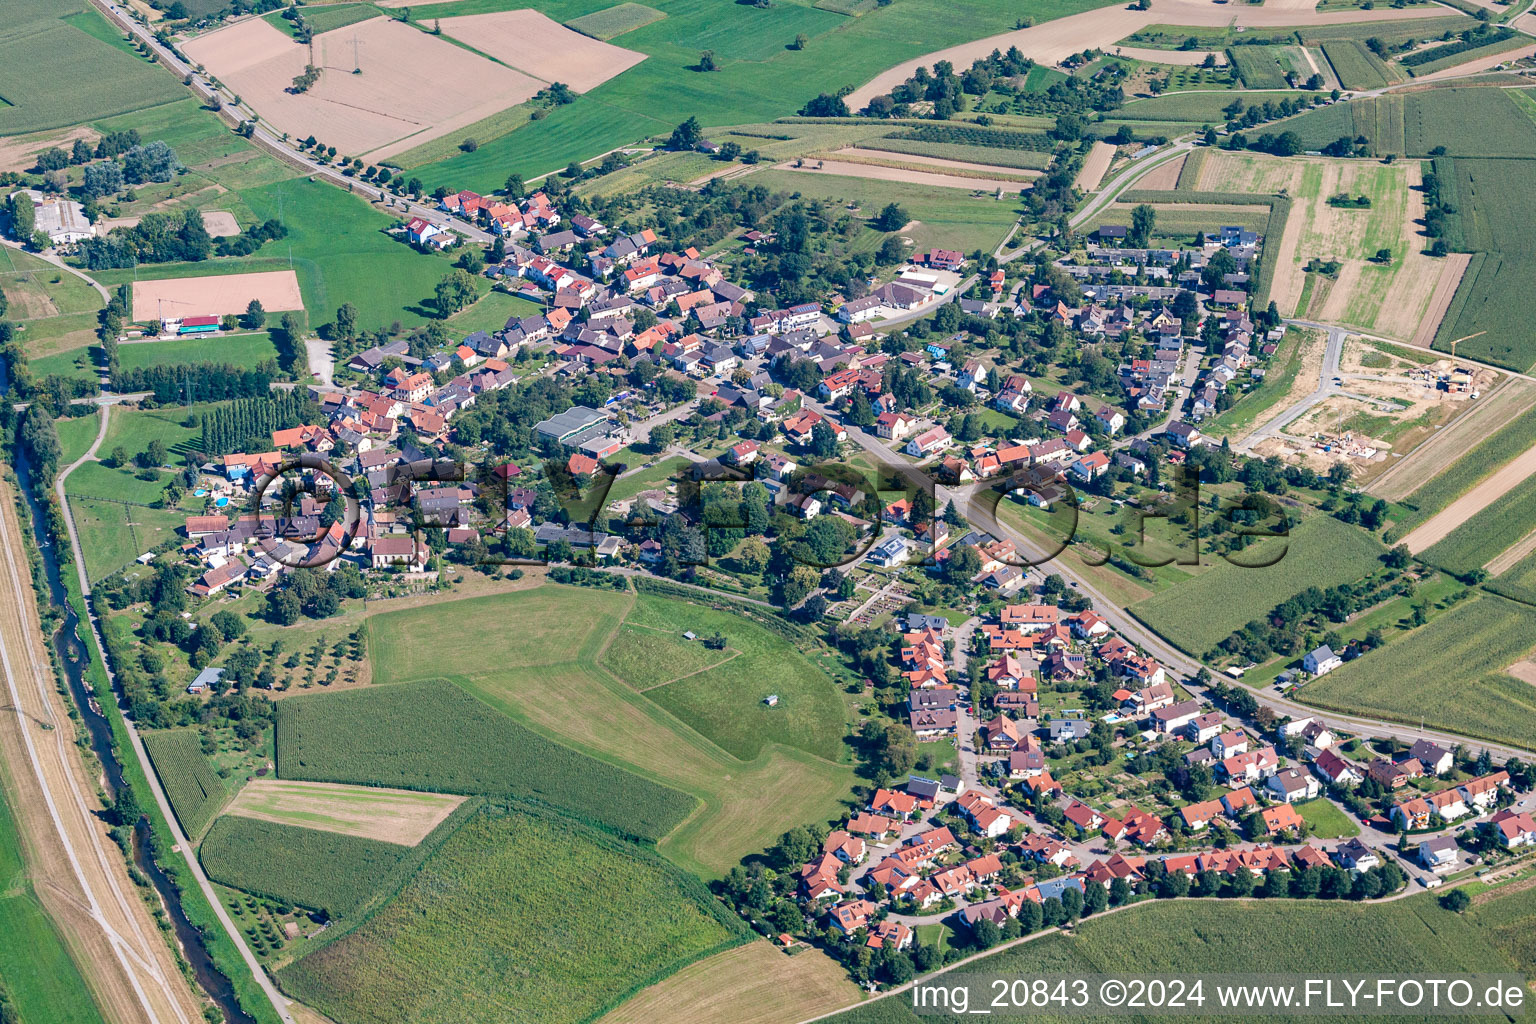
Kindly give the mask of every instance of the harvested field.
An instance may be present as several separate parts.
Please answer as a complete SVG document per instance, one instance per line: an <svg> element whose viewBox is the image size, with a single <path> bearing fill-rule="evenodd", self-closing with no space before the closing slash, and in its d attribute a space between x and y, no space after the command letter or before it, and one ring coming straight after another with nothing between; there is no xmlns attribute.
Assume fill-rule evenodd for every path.
<svg viewBox="0 0 1536 1024"><path fill-rule="evenodd" d="M160 315L179 316L242 314L252 299L259 300L268 312L304 309L297 277L292 270L229 275L137 281L132 286L134 317L142 320Z"/></svg>
<svg viewBox="0 0 1536 1024"><path fill-rule="evenodd" d="M211 237L231 237L240 234L240 228L238 222L233 214L226 211L215 210L203 211L204 226Z"/></svg>
<svg viewBox="0 0 1536 1024"><path fill-rule="evenodd" d="M1071 54L1090 48L1113 49L1113 43L1151 25L1264 27L1361 24L1375 21L1394 22L1423 18L1445 18L1446 9L1437 5L1406 9L1346 10L1322 13L1280 3L1234 7L1202 0L1159 0L1156 10L1136 11L1120 7L1107 7L1049 21L1033 26L963 43L902 62L860 86L845 100L851 110L864 107L873 96L885 93L911 76L919 66L928 67L943 59L961 69L996 50L1006 51L1014 45L1035 61L1053 66ZM1159 51L1158 61L1166 63L1172 51Z"/></svg>
<svg viewBox="0 0 1536 1024"><path fill-rule="evenodd" d="M971 178L945 174L934 171L924 171L832 160L820 160L814 165L807 163L796 167L793 161L777 165L777 170L829 175L939 187L992 191L1016 192L1022 189L1024 183L1014 180Z"/></svg>
<svg viewBox="0 0 1536 1024"><path fill-rule="evenodd" d="M1466 253L1454 253L1441 259L1441 270L1432 290L1428 304L1419 326L1411 340L1412 344L1427 347L1431 345L1472 257ZM1414 201L1422 205L1422 196L1416 196Z"/></svg>
<svg viewBox="0 0 1536 1024"><path fill-rule="evenodd" d="M246 785L226 809L226 813L278 823L312 828L409 846L421 841L465 799L461 796L291 780L257 779Z"/></svg>
<svg viewBox="0 0 1536 1024"><path fill-rule="evenodd" d="M466 127L531 97L543 86L539 80L468 52L455 44L392 19L377 18L352 26L348 31L318 35L313 46L321 78L304 94L288 93L294 78L304 72L311 51L261 19L246 20L211 32L185 44L184 51L239 94L273 127L301 138L311 134L347 154L382 158ZM354 52L360 55L362 74L354 74ZM587 44L598 45L574 33L569 34Z"/></svg>
<svg viewBox="0 0 1536 1024"><path fill-rule="evenodd" d="M35 165L37 155L45 150L56 147L69 151L74 141L78 139L93 144L99 137L99 133L92 128L80 126L64 130L11 138L0 138L0 172L27 170Z"/></svg>
<svg viewBox="0 0 1536 1024"><path fill-rule="evenodd" d="M1187 154L1159 165L1136 181L1135 187L1139 189L1152 190L1173 190L1177 187L1180 176L1188 159Z"/></svg>
<svg viewBox="0 0 1536 1024"><path fill-rule="evenodd" d="M1074 183L1075 187L1085 192L1093 192L1098 188L1113 161L1117 148L1111 143L1100 141L1094 143L1082 166Z"/></svg>
<svg viewBox="0 0 1536 1024"><path fill-rule="evenodd" d="M1484 567L1491 576L1500 576L1512 569L1536 551L1536 530L1533 531L1490 561Z"/></svg>
<svg viewBox="0 0 1536 1024"><path fill-rule="evenodd" d="M1536 472L1536 447L1526 451L1496 471L1403 539L1410 552L1417 554L1444 539L1465 522L1513 490Z"/></svg>
<svg viewBox="0 0 1536 1024"><path fill-rule="evenodd" d="M687 1019L691 1024L779 1024L784 1021L806 1020L856 1002L860 994L841 967L829 957L809 949L792 958L764 941L754 941L696 962L666 980L642 990L620 1006L599 1019L598 1024L650 1024L654 1021Z"/></svg>
<svg viewBox="0 0 1536 1024"><path fill-rule="evenodd" d="M1468 453L1479 441L1497 433L1516 418L1536 404L1536 390L1522 381L1513 379L1483 398L1466 414L1413 451L1411 459L1399 462L1368 487L1371 493L1391 501L1405 499Z"/></svg>
<svg viewBox="0 0 1536 1024"><path fill-rule="evenodd" d="M891 166L918 164L940 171L978 171L988 175L1014 177L1027 180L1040 176L1038 172L986 163L955 160L917 154L906 154L896 155L888 151L854 147L835 151L831 157L841 161Z"/></svg>
<svg viewBox="0 0 1536 1024"><path fill-rule="evenodd" d="M1489 70L1501 64L1521 58L1536 55L1536 46L1518 46L1518 38L1505 41L1512 48L1478 57L1434 72L1416 77L1415 81L1432 81L1469 75Z"/></svg>
<svg viewBox="0 0 1536 1024"><path fill-rule="evenodd" d="M445 18L441 23L444 34L471 44L478 50L520 71L546 82L563 82L578 92L585 92L643 61L647 55L610 44L572 30L532 9Z"/></svg>

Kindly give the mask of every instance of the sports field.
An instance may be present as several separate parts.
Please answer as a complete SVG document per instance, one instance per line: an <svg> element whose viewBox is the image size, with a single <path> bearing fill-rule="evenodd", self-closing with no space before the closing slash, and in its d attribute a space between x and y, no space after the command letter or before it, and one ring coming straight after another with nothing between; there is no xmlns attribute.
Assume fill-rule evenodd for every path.
<svg viewBox="0 0 1536 1024"><path fill-rule="evenodd" d="M699 882L653 854L569 822L522 809L476 815L447 840L395 897L356 929L279 972L284 987L340 1024L468 1024L491 1020L524 1020L568 1024L591 1019L636 990L697 959L741 942L746 930Z"/></svg>
<svg viewBox="0 0 1536 1024"><path fill-rule="evenodd" d="M846 716L832 680L780 637L742 617L667 598L547 585L535 589L384 614L369 620L370 652L378 682L446 677L517 722L570 747L643 776L697 797L704 805L658 842L661 851L687 868L707 874L723 873L745 854L761 850L792 825L836 815L852 781L852 770L841 762ZM663 677L671 670L649 671L632 684L615 674L636 664L635 632L655 633L672 642L687 628L703 636L719 630L739 655L715 668L669 683ZM690 671L716 662L699 655L682 667ZM781 706L768 709L761 698L779 692ZM637 686L665 684L641 694ZM621 622L638 628L620 635Z"/></svg>
<svg viewBox="0 0 1536 1024"><path fill-rule="evenodd" d="M1198 655L1209 651L1230 634L1309 586L1322 588L1359 580L1380 568L1381 545L1369 533L1328 516L1316 516L1292 530L1289 538L1262 541L1234 557L1255 566L1278 557L1274 564L1258 568L1244 568L1222 559L1197 577L1163 591L1131 607L1137 617L1185 651Z"/></svg>
<svg viewBox="0 0 1536 1024"><path fill-rule="evenodd" d="M138 320L206 315L243 314L252 300L259 301L268 312L303 309L303 302L296 275L290 270L133 282L133 317Z"/></svg>
<svg viewBox="0 0 1536 1024"><path fill-rule="evenodd" d="M462 796L274 779L257 779L245 785L225 810L228 814L339 833L408 846L417 844L464 801Z"/></svg>

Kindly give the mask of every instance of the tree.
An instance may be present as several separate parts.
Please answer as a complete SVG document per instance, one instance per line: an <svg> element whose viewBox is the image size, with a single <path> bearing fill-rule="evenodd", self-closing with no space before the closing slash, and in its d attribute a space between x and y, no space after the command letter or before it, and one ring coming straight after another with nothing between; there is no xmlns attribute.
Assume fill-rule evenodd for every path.
<svg viewBox="0 0 1536 1024"><path fill-rule="evenodd" d="M874 225L879 231L890 232L899 230L907 223L909 219L906 211L896 203L892 202L886 205L875 219Z"/></svg>
<svg viewBox="0 0 1536 1024"><path fill-rule="evenodd" d="M1455 888L1444 894L1439 901L1442 907L1455 913L1461 914L1471 906L1471 898L1462 888Z"/></svg>
<svg viewBox="0 0 1536 1024"><path fill-rule="evenodd" d="M254 331L263 329L266 324L266 313L262 304L258 299L251 299L241 320L241 326L247 330Z"/></svg>
<svg viewBox="0 0 1536 1024"><path fill-rule="evenodd" d="M702 130L696 117L690 117L675 128L668 141L668 148L675 150L691 150L696 148L702 138Z"/></svg>
<svg viewBox="0 0 1536 1024"><path fill-rule="evenodd" d="M31 241L35 230L35 207L30 197L23 192L19 191L10 194L9 207L11 227L11 238L24 243Z"/></svg>
<svg viewBox="0 0 1536 1024"><path fill-rule="evenodd" d="M700 54L697 66L697 70L704 72L712 72L718 70L713 51L711 50L704 50Z"/></svg>
<svg viewBox="0 0 1536 1024"><path fill-rule="evenodd" d="M344 303L337 309L335 323L335 331L338 338L350 341L356 338L358 327L358 311L352 303Z"/></svg>
<svg viewBox="0 0 1536 1024"><path fill-rule="evenodd" d="M797 35L788 48L798 51L804 49L808 41L806 36L802 33Z"/></svg>
<svg viewBox="0 0 1536 1024"><path fill-rule="evenodd" d="M1144 247L1149 243L1155 227L1156 215L1153 207L1146 204L1139 204L1132 210L1131 243L1137 247Z"/></svg>
<svg viewBox="0 0 1536 1024"><path fill-rule="evenodd" d="M97 198L115 194L124 188L124 178L122 166L114 160L86 165L83 174L82 190L88 197Z"/></svg>
<svg viewBox="0 0 1536 1024"><path fill-rule="evenodd" d="M477 296L474 278L462 268L456 268L440 280L435 289L435 306L440 317L444 319L463 309L474 301Z"/></svg>
<svg viewBox="0 0 1536 1024"><path fill-rule="evenodd" d="M510 198L517 199L521 198L527 194L527 187L521 175L516 173L511 173L504 183L503 192Z"/></svg>

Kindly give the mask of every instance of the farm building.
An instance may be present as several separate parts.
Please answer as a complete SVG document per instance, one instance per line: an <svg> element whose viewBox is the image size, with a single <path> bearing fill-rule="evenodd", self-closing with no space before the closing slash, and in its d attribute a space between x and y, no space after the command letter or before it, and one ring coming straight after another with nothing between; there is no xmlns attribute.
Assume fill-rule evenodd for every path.
<svg viewBox="0 0 1536 1024"><path fill-rule="evenodd" d="M220 317L211 315L202 315L182 318L167 318L162 321L162 333L184 337L217 333L221 326Z"/></svg>

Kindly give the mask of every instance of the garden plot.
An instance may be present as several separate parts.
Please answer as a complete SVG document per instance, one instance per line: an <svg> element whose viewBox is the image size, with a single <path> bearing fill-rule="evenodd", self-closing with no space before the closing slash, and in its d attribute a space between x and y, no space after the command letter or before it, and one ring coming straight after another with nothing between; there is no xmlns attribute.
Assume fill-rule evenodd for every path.
<svg viewBox="0 0 1536 1024"><path fill-rule="evenodd" d="M495 13L452 17L441 21L444 34L470 44L476 49L511 67L546 82L562 82L578 92L588 91L646 59L647 55L589 37L564 26L533 10L516 10Z"/></svg>
<svg viewBox="0 0 1536 1024"><path fill-rule="evenodd" d="M245 786L226 810L227 814L316 829L409 846L419 843L464 800L462 796L292 780L256 779Z"/></svg>
<svg viewBox="0 0 1536 1024"><path fill-rule="evenodd" d="M132 283L134 319L145 320L157 317L240 314L245 312L251 300L258 300L268 312L303 309L303 303L297 278L293 270L140 281Z"/></svg>
<svg viewBox="0 0 1536 1024"><path fill-rule="evenodd" d="M203 35L185 44L184 51L242 97L267 124L300 139L311 135L347 154L382 158L466 127L532 97L545 83L393 19L377 18L349 26L347 31L318 34L311 48L299 44L260 18L248 20ZM296 94L288 90L313 58L322 74L308 91Z"/></svg>

